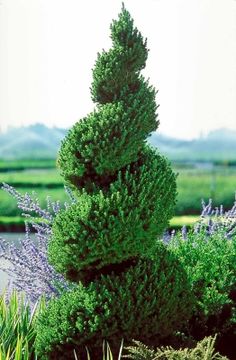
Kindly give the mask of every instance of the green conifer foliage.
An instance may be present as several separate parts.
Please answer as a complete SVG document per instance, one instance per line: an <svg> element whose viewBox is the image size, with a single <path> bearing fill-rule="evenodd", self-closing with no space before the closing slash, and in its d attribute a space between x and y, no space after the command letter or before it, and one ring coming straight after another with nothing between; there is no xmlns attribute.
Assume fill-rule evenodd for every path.
<svg viewBox="0 0 236 360"><path fill-rule="evenodd" d="M113 47L107 52L103 51L98 57L93 73L93 82L91 91L93 100L98 103L97 109L86 117L75 124L63 142L59 155L58 163L66 180L76 186L85 186L88 182L101 188L106 177L116 175L117 171L138 160L144 147L144 142L148 135L158 127L156 112L155 91L140 74L140 70L144 68L148 52L146 47L146 43L139 32L133 25L133 21L124 7L118 21L113 21L111 28Z"/></svg>
<svg viewBox="0 0 236 360"><path fill-rule="evenodd" d="M144 143L148 135L158 127L155 98L156 92L139 73L145 66L148 50L141 34L134 26L128 11L123 7L117 21L113 21L111 28L112 48L99 54L93 71L92 98L97 104L96 110L74 125L63 142L59 154L58 163L66 182L73 190L77 198L77 202L58 214L52 226L52 234L48 247L48 254L51 264L70 280L78 284L77 289L64 294L58 299L52 300L43 314L39 319L36 345L39 355L57 359L73 358L72 349L77 346L81 349L88 345L93 349L100 346L105 338L112 344L119 344L122 337L128 340L134 338L142 340L154 337L159 338L168 335L189 317L192 304L187 277L176 258L157 239L163 232L172 216L176 195L176 185L175 176L165 158Z"/></svg>

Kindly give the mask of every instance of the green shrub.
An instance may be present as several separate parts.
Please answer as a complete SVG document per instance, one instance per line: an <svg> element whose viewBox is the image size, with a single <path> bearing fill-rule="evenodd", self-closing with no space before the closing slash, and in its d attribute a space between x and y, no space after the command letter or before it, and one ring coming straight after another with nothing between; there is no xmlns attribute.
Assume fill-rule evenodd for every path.
<svg viewBox="0 0 236 360"><path fill-rule="evenodd" d="M134 345L127 348L130 354L122 357L127 358L135 360L227 360L227 358L215 352L214 347L216 337L208 337L199 342L194 349L186 349L188 348L176 350L171 347L162 347L156 350L154 350L137 341L134 341Z"/></svg>
<svg viewBox="0 0 236 360"><path fill-rule="evenodd" d="M196 339L213 334L218 333L222 334L227 332L235 326L236 320L236 302L235 298L236 286L236 265L235 261L236 247L236 234L229 239L223 228L217 229L217 222L202 227L200 231L192 230L189 231L186 238L182 237L181 233L177 233L172 239L170 244L170 248L181 262L188 275L192 287L192 291L197 300L197 305L194 312L194 315L189 324L188 332ZM225 217L224 222L228 221Z"/></svg>
<svg viewBox="0 0 236 360"><path fill-rule="evenodd" d="M176 178L166 159L145 144L147 136L158 127L155 98L155 90L140 76L140 70L145 67L147 55L146 42L133 25L133 21L123 5L119 20L113 22L111 28L113 48L99 55L93 74L92 95L94 101L99 103L96 110L73 126L63 142L59 154L58 164L67 183L73 191L76 201L65 210L59 212L52 226L52 231L48 246L48 256L50 263L70 280L77 284L77 288L51 300L44 312L39 318L37 328L36 348L39 356L54 359L73 359L73 348L85 358L85 347L98 358L101 354L101 346L103 339L108 340L115 350L121 338L130 340L134 337L138 340L160 339L170 334L189 318L192 312L193 302L186 274L176 257L157 240L166 227L173 213L176 195Z"/></svg>
<svg viewBox="0 0 236 360"><path fill-rule="evenodd" d="M59 298L51 301L39 320L37 339L37 348L40 353L47 352L52 354L55 358L63 355L64 347L61 351L60 343L67 344L66 350L73 349L73 344L77 344L79 353L83 350L85 344L94 353L99 353L102 339L107 339L114 349L122 337L129 342L133 337L148 341L155 335L157 339L162 338L171 333L182 323L186 321L191 313L192 303L187 281L184 277L182 269L172 252L168 252L161 242L156 250L157 256L152 259L138 258L127 264L121 264L120 269L113 267L109 271L114 270L109 276L102 274L100 278L92 282L86 287L80 284L76 290L64 294Z"/></svg>
<svg viewBox="0 0 236 360"><path fill-rule="evenodd" d="M79 197L79 201L66 210L59 213L54 222L52 228L53 237L48 246L49 259L56 269L64 274L71 280L84 280L88 275L90 271L94 272L109 264L119 263L133 257L152 253L155 246L157 236L162 234L171 215L173 208L165 206L171 201L173 204L175 194L172 189L173 173L165 160L150 149L146 149L139 162L126 167L112 183L109 190L105 192L101 191L92 195L84 191Z"/></svg>

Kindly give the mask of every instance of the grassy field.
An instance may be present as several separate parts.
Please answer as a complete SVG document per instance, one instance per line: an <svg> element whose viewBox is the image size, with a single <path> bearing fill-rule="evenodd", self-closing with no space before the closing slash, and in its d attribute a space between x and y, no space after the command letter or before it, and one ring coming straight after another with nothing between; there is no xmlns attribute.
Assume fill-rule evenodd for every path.
<svg viewBox="0 0 236 360"><path fill-rule="evenodd" d="M218 206L222 204L226 209L232 207L235 198L236 184L236 167L220 166L215 166L211 168L188 168L187 167L177 168L174 167L174 171L178 173L177 181L178 191L178 196L175 211L175 218L172 219L171 226L177 227L184 224L189 225L197 217L185 217L192 215L198 216L201 211L201 203L202 199L207 203L209 198L212 198L214 206ZM45 208L47 195L53 200L58 200L62 203L68 201L68 197L63 188L63 180L59 172L55 167L55 161L49 160L50 161L41 160L37 162L33 161L13 162L7 163L0 162L0 183L5 182L15 187L21 194L36 192L38 198L41 205ZM8 224L8 228L13 223L20 223L16 219L20 216L21 210L17 209L16 200L0 189L0 224ZM19 170L15 170L17 165ZM5 165L5 172L3 170Z"/></svg>
<svg viewBox="0 0 236 360"><path fill-rule="evenodd" d="M56 163L55 159L40 159L34 160L30 159L20 160L1 160L0 158L0 172L3 172L11 170L16 170L33 169L37 168L38 169L43 168L41 169L50 168L55 168Z"/></svg>
<svg viewBox="0 0 236 360"><path fill-rule="evenodd" d="M12 171L4 172L0 173L1 182L4 182L18 188L29 188L33 187L48 188L63 187L63 179L60 175L59 171L56 168L48 169L30 169L19 171Z"/></svg>
<svg viewBox="0 0 236 360"><path fill-rule="evenodd" d="M236 167L217 167L217 166L212 169L179 169L179 175L177 179L178 199L176 207L176 214L180 215L187 214L198 214L201 210L201 202L202 198L206 203L210 197L211 198L215 207L222 205L227 209L231 208L235 200L236 184Z"/></svg>
<svg viewBox="0 0 236 360"><path fill-rule="evenodd" d="M22 194L23 194L27 193L32 194L32 192L35 192L39 201L39 202L42 207L46 207L46 200L49 195L52 201L54 201L58 200L62 202L68 201L68 197L64 190L62 183L60 188L47 188L46 186L39 188L34 188L33 186L25 188L17 187L15 188ZM0 202L0 216L15 216L20 215L22 211L16 208L16 200L9 195L9 194L2 190L0 190L1 195L0 196L1 201Z"/></svg>

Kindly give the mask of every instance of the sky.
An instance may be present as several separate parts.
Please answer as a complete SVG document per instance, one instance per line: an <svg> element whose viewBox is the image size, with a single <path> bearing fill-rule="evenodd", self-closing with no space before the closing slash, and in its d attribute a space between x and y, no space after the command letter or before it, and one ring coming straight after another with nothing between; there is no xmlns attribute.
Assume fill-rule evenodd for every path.
<svg viewBox="0 0 236 360"><path fill-rule="evenodd" d="M12 126L21 126L39 122L51 126L67 128L93 110L95 106L90 99L90 87L92 79L92 72L98 52L111 47L110 32L109 27L112 19L116 19L121 7L121 1L115 0L0 0L0 131ZM149 55L146 67L143 74L158 91L156 100L160 106L158 110L160 122L159 132L173 137L191 139L215 129L225 127L236 130L236 0L125 0L125 6L130 12L135 24L148 41Z"/></svg>

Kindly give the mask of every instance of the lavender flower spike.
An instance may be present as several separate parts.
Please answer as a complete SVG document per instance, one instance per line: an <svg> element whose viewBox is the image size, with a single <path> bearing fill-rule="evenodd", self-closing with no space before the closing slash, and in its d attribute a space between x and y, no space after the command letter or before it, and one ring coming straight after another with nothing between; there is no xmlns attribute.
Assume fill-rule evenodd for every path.
<svg viewBox="0 0 236 360"><path fill-rule="evenodd" d="M0 239L0 258L6 260L8 264L0 268L4 271L11 277L11 287L19 291L24 291L27 299L34 304L43 294L47 301L53 296L57 296L63 291L68 291L75 286L70 283L48 263L47 254L47 247L49 238L51 234L51 225L54 218L59 211L63 208L59 202L52 202L48 197L47 202L47 209L42 209L36 196L31 196L28 194L22 195L13 188L7 184L3 184L3 189L16 198L18 207L25 211L24 215L27 219L25 222L25 238L19 240L19 246L10 244L6 240ZM41 218L34 221L35 214ZM36 234L30 233L33 228Z"/></svg>

